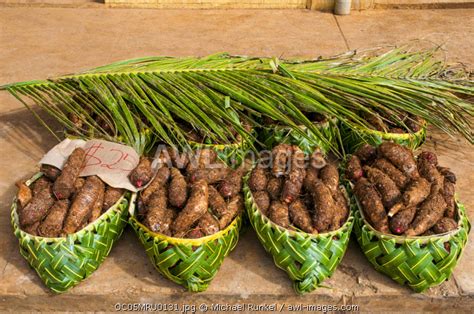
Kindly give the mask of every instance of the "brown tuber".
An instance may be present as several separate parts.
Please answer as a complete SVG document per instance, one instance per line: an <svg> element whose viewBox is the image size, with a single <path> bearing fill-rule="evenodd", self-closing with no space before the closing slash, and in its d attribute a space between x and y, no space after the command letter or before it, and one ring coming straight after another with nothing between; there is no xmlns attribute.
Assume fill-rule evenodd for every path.
<svg viewBox="0 0 474 314"><path fill-rule="evenodd" d="M169 186L168 197L170 205L177 208L181 208L185 205L187 198L187 183L184 176L181 174L180 170L176 168L171 168L171 180Z"/></svg>
<svg viewBox="0 0 474 314"><path fill-rule="evenodd" d="M367 219L375 229L381 232L385 233L389 233L388 218L386 213L381 199L375 188L373 186L366 178L362 178L355 184L354 192L357 198L361 205Z"/></svg>
<svg viewBox="0 0 474 314"><path fill-rule="evenodd" d="M421 206L418 211L412 224L411 228L406 231L406 234L410 236L415 236L419 235L423 233L435 225L443 216L446 207L446 203L440 193L432 194L421 204Z"/></svg>
<svg viewBox="0 0 474 314"><path fill-rule="evenodd" d="M54 203L45 219L41 223L38 228L38 234L43 237L59 237L63 228L63 224L68 211L71 202L67 199L65 200L59 200Z"/></svg>
<svg viewBox="0 0 474 314"><path fill-rule="evenodd" d="M129 177L130 181L135 187L140 188L148 184L151 179L152 179L153 175L153 171L151 165L151 161L149 158L142 156L139 161L138 165L130 172Z"/></svg>
<svg viewBox="0 0 474 314"><path fill-rule="evenodd" d="M314 231L312 224L311 216L305 204L301 199L298 199L289 205L289 216L294 225L295 225L299 228L305 232L310 233Z"/></svg>
<svg viewBox="0 0 474 314"><path fill-rule="evenodd" d="M269 216L270 220L271 220L278 225L285 228L288 228L290 224L289 215L289 210L288 205L280 201L273 201L270 206L269 211Z"/></svg>
<svg viewBox="0 0 474 314"><path fill-rule="evenodd" d="M59 199L65 199L69 198L74 191L74 184L79 175L83 164L85 160L86 152L81 148L76 148L71 154L68 158L63 168L61 173L58 177L54 183L53 190L54 195Z"/></svg>
<svg viewBox="0 0 474 314"><path fill-rule="evenodd" d="M190 195L185 207L183 209L178 215L172 224L171 228L174 234L186 231L190 229L192 225L200 219L203 214L207 212L208 208L208 199L209 195L208 190L208 183L204 180L199 180L191 185L191 190Z"/></svg>

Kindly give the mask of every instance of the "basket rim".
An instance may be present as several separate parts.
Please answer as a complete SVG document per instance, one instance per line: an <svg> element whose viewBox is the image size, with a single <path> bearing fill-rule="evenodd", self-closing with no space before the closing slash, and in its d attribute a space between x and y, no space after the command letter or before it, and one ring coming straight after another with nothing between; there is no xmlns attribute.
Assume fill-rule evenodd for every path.
<svg viewBox="0 0 474 314"><path fill-rule="evenodd" d="M89 224L80 230L74 233L67 235L63 237L48 237L36 236L28 233L21 229L19 225L18 219L19 219L17 211L17 198L15 194L11 207L11 221L14 229L14 233L18 233L23 237L29 237L36 240L50 243L53 242L60 242L67 241L68 238L77 238L87 231L94 228L103 221L109 216L113 213L117 213L121 211L119 207L126 198L127 191L125 191L116 203L100 215L94 222ZM34 182L43 176L43 172L38 172L25 182L26 185L29 186Z"/></svg>
<svg viewBox="0 0 474 314"><path fill-rule="evenodd" d="M349 215L344 224L338 229L326 232L314 234L296 230L291 230L283 227L273 222L258 209L257 205L254 200L253 195L248 185L248 180L249 174L244 179L244 193L248 193L251 199L252 203L256 208L258 213L262 218L265 224L270 224L274 228L278 229L283 232L288 232L292 236L296 236L309 237L313 239L318 239L322 237L326 238L332 236L345 232L350 229L355 218L353 212L350 208L350 199L348 199L349 211ZM342 186L347 196L348 192L346 187L343 185L339 185Z"/></svg>
<svg viewBox="0 0 474 314"><path fill-rule="evenodd" d="M427 126L427 122L424 122L420 130L416 132L404 133L396 133L386 132L375 130L369 128L355 127L357 129L362 132L366 134L369 134L379 136L385 140L398 139L409 139L413 137L419 136L426 132Z"/></svg>
<svg viewBox="0 0 474 314"><path fill-rule="evenodd" d="M460 203L456 195L456 207L459 218L458 221L458 227L455 229L441 234L437 234L425 236L409 236L389 234L383 233L377 230L369 223L365 217L361 206L356 196L354 194L354 202L357 208L357 211L361 217L364 223L364 226L372 232L378 237L384 239L393 239L397 243L403 243L407 241L414 241L416 240L421 241L421 244L425 244L432 240L447 240L458 233L465 228L463 218L468 218L465 214L465 206L461 203Z"/></svg>
<svg viewBox="0 0 474 314"><path fill-rule="evenodd" d="M335 124L340 120L336 117L330 117L332 118L328 118L326 121L320 122L312 122L318 127L322 127L326 128L332 126L329 124ZM268 124L266 125L261 128L265 129L269 129L288 130L292 130L292 128L284 125L272 124ZM307 130L306 126L302 125L298 125L298 127L302 130Z"/></svg>
<svg viewBox="0 0 474 314"><path fill-rule="evenodd" d="M131 199L129 208L130 218L135 224L146 232L153 237L162 241L166 241L171 244L175 245L180 244L190 244L194 246L199 246L217 239L223 236L231 230L237 227L238 221L242 219L242 214L236 216L232 222L224 229L211 235L202 237L196 239L182 238L178 238L151 231L150 229L140 222L138 220L135 216L135 210L137 194L133 194Z"/></svg>

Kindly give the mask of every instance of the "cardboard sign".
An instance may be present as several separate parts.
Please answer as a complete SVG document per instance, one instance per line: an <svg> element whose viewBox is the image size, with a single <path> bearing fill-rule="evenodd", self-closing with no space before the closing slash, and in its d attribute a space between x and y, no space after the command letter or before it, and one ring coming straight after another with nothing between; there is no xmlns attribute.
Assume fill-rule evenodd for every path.
<svg viewBox="0 0 474 314"><path fill-rule="evenodd" d="M128 178L129 173L138 165L140 156L134 149L128 146L101 140L90 140L90 141L66 139L54 147L41 159L40 164L47 164L62 169L68 157L76 147L80 147L84 149L86 153L86 158L83 168L80 173L80 176L87 176L96 175L101 178L104 182L113 187L126 189L135 192L139 190L131 184Z"/></svg>

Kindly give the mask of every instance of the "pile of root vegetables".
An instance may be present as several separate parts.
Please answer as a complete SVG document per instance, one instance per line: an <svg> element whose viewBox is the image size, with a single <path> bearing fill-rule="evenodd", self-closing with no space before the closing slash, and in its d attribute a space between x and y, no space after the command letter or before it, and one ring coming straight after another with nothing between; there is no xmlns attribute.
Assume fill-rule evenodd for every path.
<svg viewBox="0 0 474 314"><path fill-rule="evenodd" d="M235 170L219 159L215 151L211 149L202 149L189 154L179 154L173 149L162 150L159 160L159 167L155 176L146 188L140 192L137 218L148 228L153 232L179 238L199 238L211 235L226 228L234 219L238 215L243 211L244 205L241 191L243 175L248 171L248 164L244 163Z"/></svg>
<svg viewBox="0 0 474 314"><path fill-rule="evenodd" d="M17 211L19 218L20 228L27 233L44 237L58 237L77 232L93 222L118 201L125 192L121 189L114 188L107 185L98 176L78 177L85 160L85 151L77 147L68 158L62 170L50 165L41 165L41 171L43 175L29 186L22 182L17 183L18 188L17 201Z"/></svg>
<svg viewBox="0 0 474 314"><path fill-rule="evenodd" d="M333 164L327 163L320 152L315 151L309 158L296 146L281 144L273 148L270 156L261 156L260 161L252 171L248 183L254 200L259 210L272 221L282 227L314 234L336 230L344 224L349 215L348 203L345 194L345 190L339 186L339 176L338 169Z"/></svg>
<svg viewBox="0 0 474 314"><path fill-rule="evenodd" d="M392 233L397 235L422 236L444 233L456 229L458 219L455 198L455 189L456 177L449 169L438 165L437 157L434 153L426 151L421 152L416 158L411 150L398 144L390 142L385 142L376 148L367 144L360 147L348 160L346 171L346 176L355 184L354 192L363 210L365 218L375 229L384 233Z"/></svg>

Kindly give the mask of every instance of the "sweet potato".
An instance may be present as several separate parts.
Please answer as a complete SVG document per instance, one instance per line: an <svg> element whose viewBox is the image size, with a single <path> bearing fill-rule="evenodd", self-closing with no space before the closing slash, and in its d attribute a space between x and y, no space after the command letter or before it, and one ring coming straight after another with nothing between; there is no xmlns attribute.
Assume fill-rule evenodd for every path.
<svg viewBox="0 0 474 314"><path fill-rule="evenodd" d="M170 175L170 170L167 166L163 166L158 169L154 179L153 180L146 188L141 191L140 192L140 197L142 201L143 201L145 205L148 203L149 199L154 192L159 188L167 183L169 179Z"/></svg>
<svg viewBox="0 0 474 314"><path fill-rule="evenodd" d="M103 202L102 211L106 211L114 205L115 205L124 193L124 190L120 188L116 188L109 186L107 186L105 191L104 200Z"/></svg>
<svg viewBox="0 0 474 314"><path fill-rule="evenodd" d="M319 175L319 176L322 181L330 190L332 194L335 194L338 189L339 183L339 175L338 170L336 166L332 164L328 164L320 170Z"/></svg>
<svg viewBox="0 0 474 314"><path fill-rule="evenodd" d="M230 199L229 203L227 204L227 208L226 212L221 215L219 219L219 223L220 227L221 230L225 229L233 220L236 216L240 214L244 209L244 203L243 198L241 194L239 194Z"/></svg>
<svg viewBox="0 0 474 314"><path fill-rule="evenodd" d="M26 185L25 182L17 182L16 185L18 187L17 198L17 202L18 200L20 208L22 209L29 203L33 196L33 193L29 186Z"/></svg>
<svg viewBox="0 0 474 314"><path fill-rule="evenodd" d="M416 205L411 207L404 208L398 212L391 218L389 223L390 229L394 234L403 234L409 227L415 216L416 212Z"/></svg>
<svg viewBox="0 0 474 314"><path fill-rule="evenodd" d="M268 215L268 211L270 204L271 201L268 192L264 191L257 191L252 193L252 195L256 204L258 208L262 213L262 214L266 216Z"/></svg>
<svg viewBox="0 0 474 314"><path fill-rule="evenodd" d="M71 202L67 199L65 200L59 200L54 203L45 219L41 223L38 228L38 235L45 237L56 237L60 236L60 234L63 228L63 224L68 211Z"/></svg>
<svg viewBox="0 0 474 314"><path fill-rule="evenodd" d="M396 184L399 189L403 189L409 181L407 177L390 162L386 159L384 158L377 158L371 166L380 170L390 177L391 180Z"/></svg>
<svg viewBox="0 0 474 314"><path fill-rule="evenodd" d="M185 206L174 221L171 226L173 233L176 233L186 231L206 213L208 209L208 201L209 195L207 182L204 180L199 180L192 184L189 198Z"/></svg>
<svg viewBox="0 0 474 314"><path fill-rule="evenodd" d="M83 187L77 195L73 201L71 207L65 220L63 229L64 233L69 234L76 232L81 225L85 222L87 222L90 216L98 195L103 185L103 183L99 177L95 176L87 177L86 181Z"/></svg>
<svg viewBox="0 0 474 314"><path fill-rule="evenodd" d="M248 184L251 190L255 192L256 191L261 191L266 189L269 177L269 171L265 168L263 166L257 165L252 171L248 181Z"/></svg>
<svg viewBox="0 0 474 314"><path fill-rule="evenodd" d="M361 178L355 185L354 192L362 208L367 219L375 229L382 232L387 233L389 232L388 218L383 205L382 200L380 196L377 192L374 186L365 178Z"/></svg>
<svg viewBox="0 0 474 314"><path fill-rule="evenodd" d="M304 202L300 199L296 199L295 201L290 204L288 209L289 211L289 216L293 224L305 232L310 233L314 231L313 229L311 216Z"/></svg>
<svg viewBox="0 0 474 314"><path fill-rule="evenodd" d="M406 176L411 179L415 178L419 176L416 163L414 157L412 153L409 149L402 146L398 144L391 142L383 142L378 148L379 154L388 160L396 167Z"/></svg>
<svg viewBox="0 0 474 314"><path fill-rule="evenodd" d="M187 198L187 183L184 176L183 176L178 168L171 168L171 180L169 185L168 198L170 205L177 208L181 208L185 205Z"/></svg>
<svg viewBox="0 0 474 314"><path fill-rule="evenodd" d="M350 181L355 182L363 176L363 172L360 159L355 155L351 155L347 163L346 171L345 172L347 179L352 180Z"/></svg>
<svg viewBox="0 0 474 314"><path fill-rule="evenodd" d="M54 166L46 164L42 164L40 168L40 170L44 175L45 176L52 181L54 181L58 178L61 173L61 170Z"/></svg>
<svg viewBox="0 0 474 314"><path fill-rule="evenodd" d="M71 154L68 158L64 166L61 173L58 177L54 183L53 188L53 192L57 199L65 199L69 198L74 191L74 184L79 175L82 167L85 160L86 152L81 148L76 148Z"/></svg>
<svg viewBox="0 0 474 314"><path fill-rule="evenodd" d="M390 208L395 205L401 196L400 191L394 182L384 173L378 169L367 166L364 166L364 170L369 180L375 187L379 193L382 198L382 201L385 207Z"/></svg>
<svg viewBox="0 0 474 314"><path fill-rule="evenodd" d="M440 234L448 232L456 229L458 226L457 222L454 219L446 217L443 217L434 225L432 229L436 234Z"/></svg>
<svg viewBox="0 0 474 314"><path fill-rule="evenodd" d="M319 233L330 230L332 225L336 209L336 206L332 194L331 190L323 183L320 181L315 184L315 185L313 190L311 194L313 199L314 207L314 213L312 218L313 226Z"/></svg>
<svg viewBox="0 0 474 314"><path fill-rule="evenodd" d="M431 187L430 183L425 179L422 176L411 181L408 185L402 196L402 200L396 204L389 210L388 214L390 217L396 214L397 212L405 207L415 207L422 202L428 197L430 193Z"/></svg>
<svg viewBox="0 0 474 314"><path fill-rule="evenodd" d="M153 175L153 171L151 165L151 161L149 158L142 156L139 161L138 165L130 172L129 177L130 181L135 187L140 188L148 184L148 182L152 179Z"/></svg>
<svg viewBox="0 0 474 314"><path fill-rule="evenodd" d="M276 200L280 198L281 192L283 185L283 177L271 177L268 182L267 187L267 191L269 195L272 200Z"/></svg>
<svg viewBox="0 0 474 314"><path fill-rule="evenodd" d="M306 174L305 163L305 156L303 152L297 146L293 146L292 149L293 152L291 156L290 164L290 168L286 179L283 185L281 197L282 201L288 204L294 201L299 195L301 191Z"/></svg>
<svg viewBox="0 0 474 314"><path fill-rule="evenodd" d="M286 173L287 166L291 153L292 149L290 145L286 144L280 144L272 149L272 156L273 160L272 167L272 173L275 177L279 177L285 175Z"/></svg>
<svg viewBox="0 0 474 314"><path fill-rule="evenodd" d="M289 209L287 204L276 200L277 201L272 201L268 213L268 215L271 221L280 226L286 228L288 228L290 224L289 215Z"/></svg>
<svg viewBox="0 0 474 314"><path fill-rule="evenodd" d="M198 228L203 232L205 236L211 235L215 233L219 232L219 222L211 213L207 212L200 218L200 219L198 223Z"/></svg>
<svg viewBox="0 0 474 314"><path fill-rule="evenodd" d="M446 203L444 199L440 193L432 193L421 205L417 212L415 217L410 228L406 231L406 235L413 236L419 235L423 233L434 226L443 216L446 207Z"/></svg>
<svg viewBox="0 0 474 314"><path fill-rule="evenodd" d="M24 228L25 226L32 225L40 221L48 213L50 209L53 205L55 201L52 192L51 185L50 183L36 194L32 198L28 204L19 212L19 219L20 225Z"/></svg>

